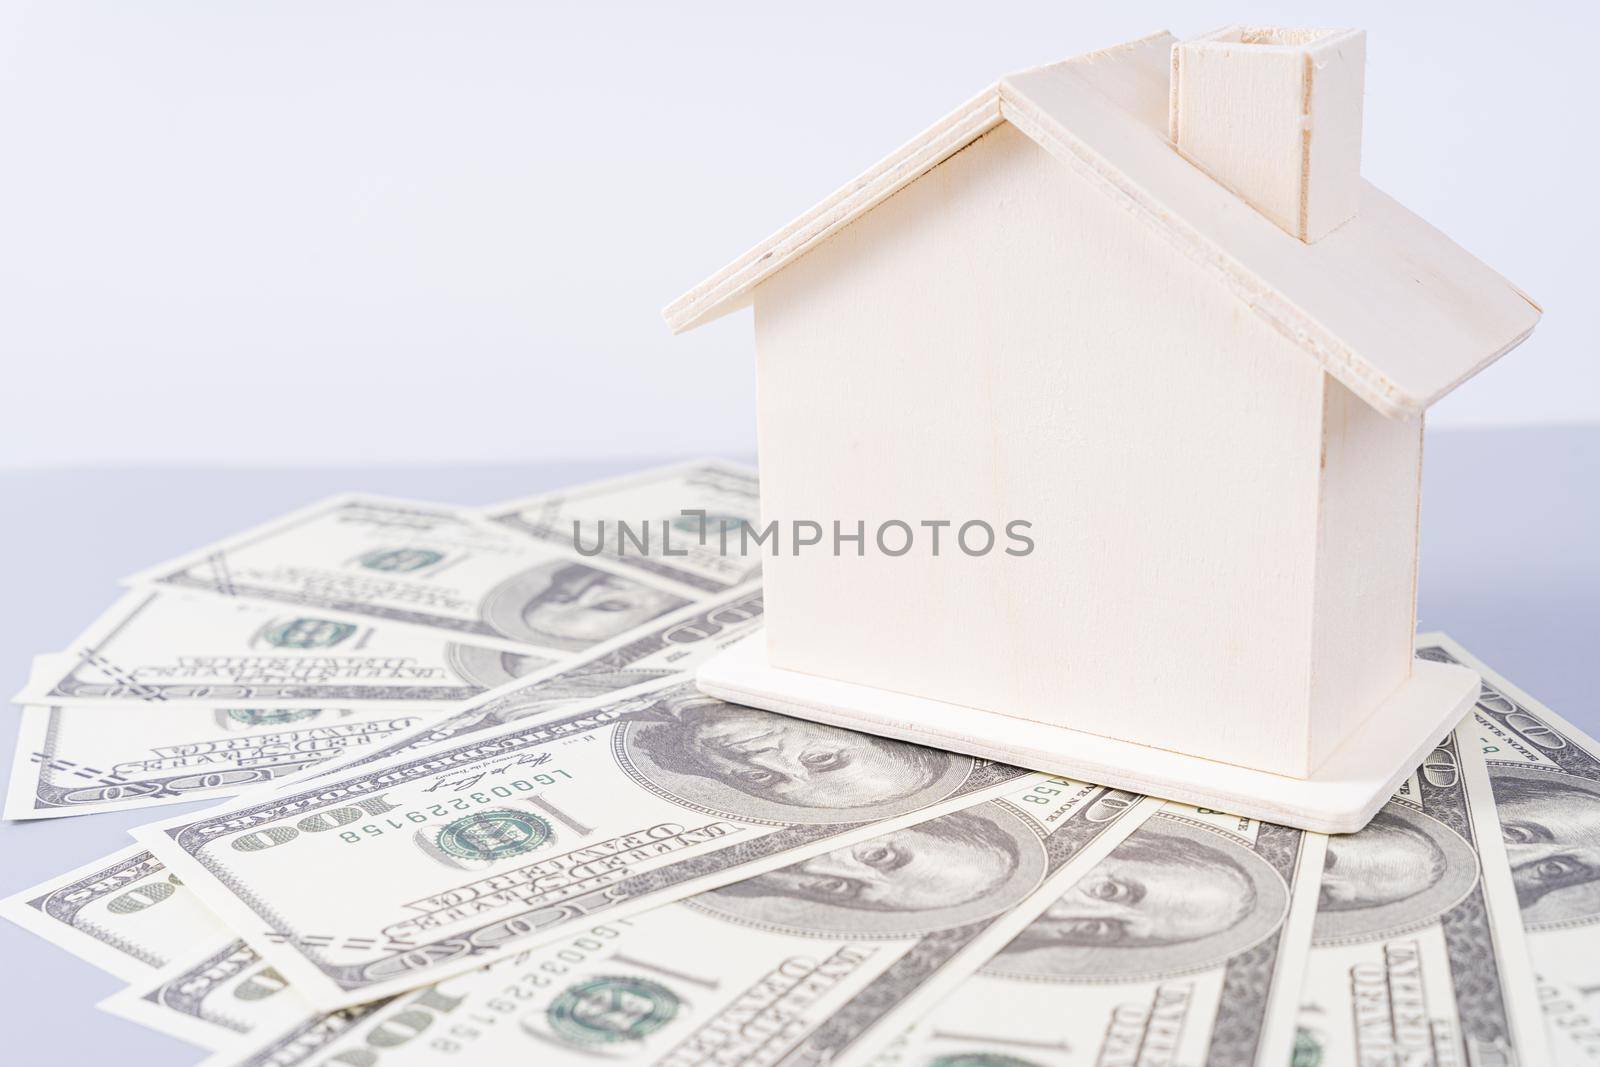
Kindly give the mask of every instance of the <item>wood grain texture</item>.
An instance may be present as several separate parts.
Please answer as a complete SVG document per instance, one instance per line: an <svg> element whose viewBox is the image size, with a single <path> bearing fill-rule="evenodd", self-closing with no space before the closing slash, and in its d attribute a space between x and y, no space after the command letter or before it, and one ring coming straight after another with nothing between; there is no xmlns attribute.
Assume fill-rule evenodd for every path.
<svg viewBox="0 0 1600 1067"><path fill-rule="evenodd" d="M747 301L755 305L763 519L829 524L869 541L884 523L899 523L917 550L785 551L764 561L767 625L761 670L782 676L764 696L773 707L810 685L848 686L851 725L886 730L870 699L961 709L938 720L955 747L983 753L980 731L1011 730L1032 766L1064 770L1084 737L1101 738L1124 773L1151 750L1190 784L1206 761L1230 775L1318 781L1364 737L1362 790L1392 784L1458 703L1464 680L1412 664L1423 409L1528 334L1539 312L1517 289L1358 177L1364 35L1354 32L1229 30L1189 50L1165 34L1007 77L668 309L680 330ZM975 519L997 532L1022 519L1037 547L1031 556L962 552L954 527ZM941 522L943 553L929 550Z"/></svg>
<svg viewBox="0 0 1600 1067"><path fill-rule="evenodd" d="M1301 242L1316 241L1356 215L1360 199L1359 179L1366 35L1362 31L1261 29L1235 26L1171 45L1169 139L1184 156Z"/></svg>
<svg viewBox="0 0 1600 1067"><path fill-rule="evenodd" d="M1123 212L1012 126L1002 124L756 291L762 509L766 518L865 521L869 530L887 520L1030 520L1038 547L1031 557L966 557L947 542L942 556L786 554L763 561L772 660L774 665L909 692L1295 775L1310 771L1308 715L1323 373L1148 230L1127 225Z"/></svg>
<svg viewBox="0 0 1600 1067"><path fill-rule="evenodd" d="M1539 312L1520 292L1436 230L1364 182L1358 215L1315 244L1302 244L1177 154L1167 140L1165 123L1152 129L1133 120L1160 105L1124 110L1095 88L1103 81L1169 98L1160 81L1170 73L1170 38L1163 47L1153 38L1127 50L1139 59L1058 64L1002 79L1002 114L1068 165L1094 176L1135 221L1158 230L1177 252L1206 266L1209 275L1357 395L1386 415L1414 415L1527 337ZM1126 68L1137 62L1150 72L1139 78Z"/></svg>
<svg viewBox="0 0 1600 1067"><path fill-rule="evenodd" d="M1414 634L1423 431L1422 419L1384 419L1332 378L1324 379L1323 431L1312 625L1309 761L1312 768L1321 765L1365 719L1408 679L1413 661L1410 646Z"/></svg>
<svg viewBox="0 0 1600 1067"><path fill-rule="evenodd" d="M664 313L674 330L684 330L748 303L753 289L806 255L1003 119L1017 127L1095 186L1135 226L1156 230L1176 253L1205 267L1198 283L1219 286L1368 404L1389 416L1412 417L1526 338L1538 319L1539 309L1520 291L1415 215L1362 181L1357 216L1315 244L1303 244L1179 155L1168 142L1172 36L1159 34L1113 49L1007 76L807 213L668 306Z"/></svg>
<svg viewBox="0 0 1600 1067"><path fill-rule="evenodd" d="M1470 708L1480 689L1477 672L1451 664L1419 661L1416 672L1308 779L1294 779L944 702L902 695L774 668L767 660L761 635L755 633L702 665L696 675L699 688L718 698L833 725L926 744L1316 832L1347 833L1359 830Z"/></svg>
<svg viewBox="0 0 1600 1067"><path fill-rule="evenodd" d="M667 306L662 313L675 333L687 330L748 305L755 286L853 221L1000 122L998 87L990 86L788 225Z"/></svg>

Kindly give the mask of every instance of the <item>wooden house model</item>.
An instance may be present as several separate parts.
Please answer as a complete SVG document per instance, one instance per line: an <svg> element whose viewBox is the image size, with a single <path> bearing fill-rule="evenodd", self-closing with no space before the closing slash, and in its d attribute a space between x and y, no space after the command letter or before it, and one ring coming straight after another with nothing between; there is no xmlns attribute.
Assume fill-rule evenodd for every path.
<svg viewBox="0 0 1600 1067"><path fill-rule="evenodd" d="M1322 831L1358 829L1464 714L1479 685L1470 670L1412 659L1424 410L1524 339L1541 313L1524 293L1359 176L1365 48L1362 31L1231 28L1182 43L1164 34L1005 77L665 309L676 332L753 304L758 372L759 459L763 520L865 523L866 541L764 557L766 630L702 668L700 687L721 698ZM952 535L974 519L998 531L1021 519L1033 551L969 553ZM903 555L880 550L872 532L898 520L922 539ZM949 521L938 555L927 548L928 521Z"/></svg>

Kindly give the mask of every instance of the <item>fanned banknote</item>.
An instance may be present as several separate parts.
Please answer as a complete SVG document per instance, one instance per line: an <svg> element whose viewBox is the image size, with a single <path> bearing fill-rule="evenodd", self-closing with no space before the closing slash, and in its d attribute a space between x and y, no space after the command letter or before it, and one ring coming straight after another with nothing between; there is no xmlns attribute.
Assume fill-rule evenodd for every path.
<svg viewBox="0 0 1600 1067"><path fill-rule="evenodd" d="M194 945L225 942L232 936L225 926L143 846L134 845L61 875L0 901L0 915L101 969L130 982L145 978L191 950Z"/></svg>
<svg viewBox="0 0 1600 1067"><path fill-rule="evenodd" d="M425 721L364 751L345 754L297 775L284 786L313 777L322 777L406 753L419 752L446 742L458 741L479 732L598 699L631 688L688 679L700 663L759 628L764 614L760 587L743 587L654 621L640 633L624 636L569 664L554 667L490 694L443 718Z"/></svg>
<svg viewBox="0 0 1600 1067"><path fill-rule="evenodd" d="M1475 736L1485 756L1520 912L1527 937L1554 1061L1563 1065L1600 1064L1600 744L1497 674L1444 634L1427 634L1418 639L1419 656L1467 665L1479 671L1484 682L1474 712Z"/></svg>
<svg viewBox="0 0 1600 1067"><path fill-rule="evenodd" d="M1146 1067L1599 1065L1600 746L1436 634L1419 638L1419 656L1476 666L1486 679L1474 716L1436 748L1363 832L1328 838L723 703L693 689L694 668L761 625L760 541L741 552L741 532L760 523L754 471L702 460L474 510L355 494L328 500L131 578L132 589L64 652L39 658L27 689L6 816L31 819L247 793L212 809L139 829L139 844L0 901L0 914L131 983L105 1010L216 1051L208 1064L361 1065L636 1062L664 1067Z"/></svg>
<svg viewBox="0 0 1600 1067"><path fill-rule="evenodd" d="M409 708L378 712L341 708L107 706L25 709L6 799L7 819L49 818L191 801L202 797L238 794L257 786L292 782L308 774L380 759L644 683L666 681L760 626L762 598L758 588L744 588L689 606L603 644L581 657L568 657L516 684L485 695L484 700L448 717L412 713Z"/></svg>
<svg viewBox="0 0 1600 1067"><path fill-rule="evenodd" d="M483 731L458 744L445 744L304 782L300 787L137 830L135 835L319 1009L331 1010L426 984L544 941L598 918L625 916L1002 795L1026 771L723 703L679 682Z"/></svg>
<svg viewBox="0 0 1600 1067"><path fill-rule="evenodd" d="M414 626L466 642L546 657L588 649L693 601L689 591L672 589L639 573L625 574L599 561L582 559L572 548L527 538L452 507L351 494L327 500L130 577L126 583L251 600L349 621Z"/></svg>
<svg viewBox="0 0 1600 1067"><path fill-rule="evenodd" d="M141 978L98 1004L102 1010L209 1050L232 1048L251 1033L277 1033L304 1020L313 1011L289 986L287 982L249 946L238 939L227 939L182 956L159 970Z"/></svg>
<svg viewBox="0 0 1600 1067"><path fill-rule="evenodd" d="M14 701L34 705L107 707L122 704L302 707L455 704L546 667L560 658L467 644L421 628L351 621L275 605L153 590L147 587L128 592L64 652L37 658L31 680Z"/></svg>
<svg viewBox="0 0 1600 1067"><path fill-rule="evenodd" d="M328 1028L304 1022L236 1057L246 1063L361 1062L378 1057L388 1067L458 1059L463 1062L580 1065L599 1057L659 1066L698 1063L845 1066L869 1061L877 1049L988 958L1070 882L1092 867L1161 805L1123 792L1032 774L1004 797L907 827L639 915L593 926L580 935L400 997L352 1027ZM428 1035L405 1023L435 1013L444 1026Z"/></svg>
<svg viewBox="0 0 1600 1067"><path fill-rule="evenodd" d="M1311 953L1303 986L1295 1064L1451 1064L1541 1067L1549 1061L1539 1004L1491 788L1471 717L1442 741L1361 832L1330 836Z"/></svg>
<svg viewBox="0 0 1600 1067"><path fill-rule="evenodd" d="M1102 1065L1180 1064L1213 1067L1281 1067L1290 1061L1299 996L1317 905L1326 839L1321 835L1169 803L1056 900L975 975L968 979L877 1061L877 1067L939 1067L947 1065L1010 1067L1098 1067Z"/></svg>
<svg viewBox="0 0 1600 1067"><path fill-rule="evenodd" d="M119 707L23 708L5 804L6 819L54 818L161 805L234 794L284 778L348 750L372 747L421 723L424 717L395 709L364 712L346 708L160 707L135 705Z"/></svg>
<svg viewBox="0 0 1600 1067"><path fill-rule="evenodd" d="M682 587L714 592L737 586L758 577L760 546L740 541L740 525L758 526L759 496L755 470L718 460L699 460L498 504L482 510L485 517L543 543L570 549L575 546L626 570L646 574Z"/></svg>
<svg viewBox="0 0 1600 1067"><path fill-rule="evenodd" d="M310 1062L342 1039L346 1032L374 1021L389 1021L380 1013L396 999L391 997L365 1003L329 1013L311 1015L292 1027L263 1041L256 1033L239 1039L203 1061L198 1067L228 1067L247 1064L253 1067L293 1067ZM439 1013L454 1007L452 1002L430 997L431 986L408 998L409 1013L401 1019L392 1034L386 1031L378 1042L397 1047L405 1045L422 1030L432 1028L439 1020ZM380 1053L362 1054L362 1049L353 1060L348 1055L345 1061L316 1059L317 1067L375 1067L383 1061ZM502 962L527 958L536 950L530 950Z"/></svg>
<svg viewBox="0 0 1600 1067"><path fill-rule="evenodd" d="M209 1048L225 1047L232 1038L251 1032L275 1033L286 1022L297 1021L309 1012L297 995L246 943L220 933L225 928L213 920L219 935L200 950L147 975L100 1006L126 1019ZM676 613L645 633L597 653L562 670L549 672L524 688L495 701L491 710L474 714L458 726L465 733L552 710L617 690L670 678L760 625L762 600L758 588L724 594L701 607ZM146 850L140 854L159 867ZM419 748L438 741L432 736Z"/></svg>

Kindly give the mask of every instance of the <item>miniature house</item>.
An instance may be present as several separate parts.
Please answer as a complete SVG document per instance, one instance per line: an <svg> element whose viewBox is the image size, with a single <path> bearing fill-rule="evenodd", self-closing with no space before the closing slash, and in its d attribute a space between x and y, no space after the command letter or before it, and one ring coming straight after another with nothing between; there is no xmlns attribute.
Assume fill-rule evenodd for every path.
<svg viewBox="0 0 1600 1067"><path fill-rule="evenodd" d="M677 332L750 304L755 307L762 518L846 523L1027 520L1034 552L970 555L951 546L890 557L872 550L786 552L764 559L766 632L703 668L701 688L727 699L1325 831L1358 829L1471 705L1478 681L1463 668L1412 660L1424 409L1527 337L1540 310L1518 289L1359 176L1365 37L1359 30L1230 29L1182 43L1164 34L1006 77L665 309Z"/></svg>

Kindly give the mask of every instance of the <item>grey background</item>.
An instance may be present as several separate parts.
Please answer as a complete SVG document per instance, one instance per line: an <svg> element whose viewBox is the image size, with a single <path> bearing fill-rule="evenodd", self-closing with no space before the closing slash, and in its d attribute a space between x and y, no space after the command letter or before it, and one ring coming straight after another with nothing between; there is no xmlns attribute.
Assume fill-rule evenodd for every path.
<svg viewBox="0 0 1600 1067"><path fill-rule="evenodd" d="M0 425L0 466L190 464L318 465L525 461L755 450L750 316L735 314L678 338L667 333L658 309L1006 73L1167 30L1189 37L1229 23L1366 27L1369 37L1363 173L1540 301L1548 315L1527 344L1436 405L1433 425L1600 420L1592 251L1600 238L1592 191L1600 140L1586 133L1600 4L1553 0L1398 3L1393 0L861 0L533 3L523 0L281 0L252 4L188 0L0 0L0 355L11 359L8 386L48 401L10 407Z"/></svg>
<svg viewBox="0 0 1600 1067"><path fill-rule="evenodd" d="M1419 611L1421 628L1446 630L1500 672L1592 734L1600 731L1593 675L1600 625L1600 426L1430 432L1427 442ZM0 682L8 694L22 687L31 654L61 648L115 598L119 577L333 492L357 490L467 504L481 504L642 467L642 461L504 466L239 470L81 470L0 472L0 496L9 511L0 557L8 561L7 611L0 615ZM203 1058L189 1046L96 1011L93 1004L121 987L118 981L7 922L0 922L0 1006L4 1006L7 1061L24 1064L87 1064L111 1058L128 1065L186 1063ZM7 895L124 846L127 828L203 805L173 807L0 825L0 895ZM0 765L8 775L16 735L0 728Z"/></svg>

